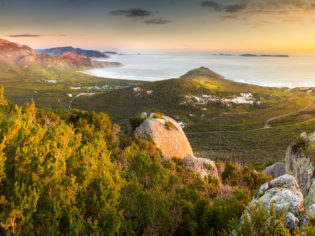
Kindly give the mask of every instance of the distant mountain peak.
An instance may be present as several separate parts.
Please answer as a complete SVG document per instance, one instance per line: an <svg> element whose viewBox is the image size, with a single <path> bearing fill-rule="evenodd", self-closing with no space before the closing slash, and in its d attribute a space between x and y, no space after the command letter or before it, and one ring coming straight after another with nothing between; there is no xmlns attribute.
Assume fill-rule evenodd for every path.
<svg viewBox="0 0 315 236"><path fill-rule="evenodd" d="M194 69L188 72L179 78L183 78L198 77L203 76L210 77L214 78L221 79L224 77L216 73L208 68L204 67L199 67L201 68Z"/></svg>
<svg viewBox="0 0 315 236"><path fill-rule="evenodd" d="M10 43L10 42L4 39L1 39L0 37L0 44Z"/></svg>
<svg viewBox="0 0 315 236"><path fill-rule="evenodd" d="M9 40L0 39L0 56L4 57L9 60L16 60L20 58L22 56L32 55L36 55L37 53L31 48L25 45L23 45L16 43L8 41Z"/></svg>
<svg viewBox="0 0 315 236"><path fill-rule="evenodd" d="M87 58L85 56L81 55L75 53L70 51L65 51L67 52L64 52L57 57L62 57L60 58L65 57L76 57Z"/></svg>

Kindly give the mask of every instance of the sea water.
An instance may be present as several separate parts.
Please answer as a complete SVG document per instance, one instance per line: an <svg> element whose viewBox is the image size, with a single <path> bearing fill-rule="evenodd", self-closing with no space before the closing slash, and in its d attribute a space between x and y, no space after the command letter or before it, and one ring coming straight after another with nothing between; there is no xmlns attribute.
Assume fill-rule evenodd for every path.
<svg viewBox="0 0 315 236"><path fill-rule="evenodd" d="M124 67L115 67L89 70L88 72L94 75L108 78L134 80L149 81L155 81L173 78L177 78L189 71L203 66L208 68L230 80L246 83L264 86L279 87L315 87L315 54L311 53L305 54L288 54L290 57L244 57L239 53L235 53L231 55L220 55L219 53L207 52L147 52L143 53L125 53L117 55L112 55L110 59L98 59L102 61L114 61L122 63Z"/></svg>

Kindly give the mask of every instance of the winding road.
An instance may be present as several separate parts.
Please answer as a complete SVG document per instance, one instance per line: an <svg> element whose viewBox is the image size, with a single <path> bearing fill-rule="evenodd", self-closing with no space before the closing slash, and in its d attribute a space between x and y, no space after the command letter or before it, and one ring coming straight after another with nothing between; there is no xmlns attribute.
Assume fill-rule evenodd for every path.
<svg viewBox="0 0 315 236"><path fill-rule="evenodd" d="M75 99L81 96L89 94L87 93L81 93L77 95L75 95L70 101L68 106L70 110L72 105L72 104Z"/></svg>
<svg viewBox="0 0 315 236"><path fill-rule="evenodd" d="M312 100L309 104L302 109L297 111L284 114L273 117L267 120L264 127L263 128L259 128L246 130L231 131L233 130L225 131L217 131L199 132L189 132L185 133L188 135L201 134L222 133L235 133L250 132L262 130L267 129L274 128L276 127L271 127L270 123L275 120L289 116L294 115L295 115L308 109L312 106L315 101L315 100ZM295 123L295 124L299 124L304 123L311 121L315 121L315 119L310 119L308 120L307 120ZM279 127L278 125L277 127Z"/></svg>
<svg viewBox="0 0 315 236"><path fill-rule="evenodd" d="M312 100L307 106L300 110L293 112L289 113L276 116L271 118L266 121L264 129L265 127L266 129L271 127L270 124L272 121L282 118L293 115L295 115L308 109L312 106L315 100Z"/></svg>

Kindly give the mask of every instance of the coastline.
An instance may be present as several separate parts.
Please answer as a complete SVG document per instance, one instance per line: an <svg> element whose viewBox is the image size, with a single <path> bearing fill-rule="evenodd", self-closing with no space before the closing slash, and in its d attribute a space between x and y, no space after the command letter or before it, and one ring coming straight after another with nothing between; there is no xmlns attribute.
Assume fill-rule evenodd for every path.
<svg viewBox="0 0 315 236"><path fill-rule="evenodd" d="M278 88L289 89L287 90L296 89L306 90L310 89L315 88L315 84L314 86L307 86L309 85L301 86L294 86L287 84L288 85L284 85L280 83L267 84L263 84L263 82L259 83L254 83L242 80L236 80L224 77L223 76L224 79L239 83L263 87ZM170 77L170 78L154 80L150 79L131 79L122 77L120 78L115 78L108 76L104 76L91 72L91 70L98 69L100 68L94 68L89 70L83 71L76 71L90 76L107 79L117 80L121 80L137 82L141 82L145 83L150 82L154 82L172 79L174 79L175 78ZM180 79L180 76L179 76L175 79ZM111 67L106 67L109 68L113 68Z"/></svg>
<svg viewBox="0 0 315 236"><path fill-rule="evenodd" d="M129 80L134 80L146 82L151 82L164 80L174 78L178 78L190 70L201 67L205 67L209 68L227 79L237 82L267 87L288 88L304 88L315 87L315 54L306 54L308 55L295 54L285 58L279 57L233 57L214 55L211 53L188 53L183 52L179 53L161 53L136 55L130 54L118 55L111 59L120 62L125 65L121 67L94 68L83 73L102 78L107 78Z"/></svg>

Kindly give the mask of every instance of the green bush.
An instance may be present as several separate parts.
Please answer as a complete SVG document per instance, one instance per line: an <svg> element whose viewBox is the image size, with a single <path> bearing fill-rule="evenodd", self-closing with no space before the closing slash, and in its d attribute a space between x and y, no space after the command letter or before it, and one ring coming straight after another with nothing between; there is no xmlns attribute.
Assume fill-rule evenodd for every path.
<svg viewBox="0 0 315 236"><path fill-rule="evenodd" d="M121 188L125 185L120 175L119 170L110 159L110 149L115 141L111 123L106 115L102 114L88 113L76 111L65 113L63 118L58 119L54 116L48 119L56 120L49 125L45 125L36 118L37 113L34 104L26 104L20 108L16 106L14 111L7 114L7 119L0 119L0 177L0 186L1 206L0 210L1 234L31 235L90 234L111 234L118 233L121 222L121 213L119 209ZM43 119L45 114L40 114Z"/></svg>
<svg viewBox="0 0 315 236"><path fill-rule="evenodd" d="M257 202L257 204L253 205L246 209L246 213L242 217L240 221L236 218L229 223L230 227L230 234L242 236L249 235L270 235L301 236L299 235L308 236L315 236L315 215L311 215L308 211L309 220L308 223L300 228L298 227L291 231L284 227L285 217L285 209L280 210L278 209L276 210L272 202L269 209L262 207L261 202Z"/></svg>
<svg viewBox="0 0 315 236"><path fill-rule="evenodd" d="M155 112L153 115L153 118L156 119L162 119L164 115L164 114L159 112Z"/></svg>
<svg viewBox="0 0 315 236"><path fill-rule="evenodd" d="M175 129L176 131L177 128L172 122L168 121L166 121L165 124L167 130Z"/></svg>
<svg viewBox="0 0 315 236"><path fill-rule="evenodd" d="M129 122L132 128L132 130L134 130L142 124L145 120L145 118L142 118L138 116L134 117L129 118Z"/></svg>
<svg viewBox="0 0 315 236"><path fill-rule="evenodd" d="M238 225L235 230L237 233L237 235L278 235L290 235L290 231L285 228L283 224L285 220L285 210L275 210L273 203L270 205L270 209L263 208L259 201L256 205L252 205L246 209L246 212Z"/></svg>

